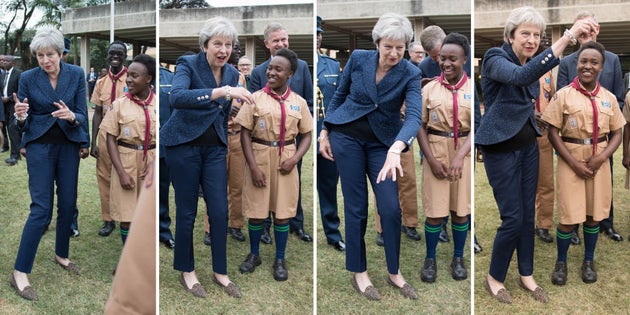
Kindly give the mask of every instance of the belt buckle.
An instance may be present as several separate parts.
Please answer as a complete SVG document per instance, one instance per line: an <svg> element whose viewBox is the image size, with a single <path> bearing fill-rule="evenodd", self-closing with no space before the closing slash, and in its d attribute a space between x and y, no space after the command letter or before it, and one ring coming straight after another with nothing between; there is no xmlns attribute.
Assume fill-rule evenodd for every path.
<svg viewBox="0 0 630 315"><path fill-rule="evenodd" d="M271 141L271 146L279 146L279 141Z"/></svg>
<svg viewBox="0 0 630 315"><path fill-rule="evenodd" d="M592 144L592 140L589 138L587 139L585 139L583 140L584 144L590 145Z"/></svg>
<svg viewBox="0 0 630 315"><path fill-rule="evenodd" d="M143 145L139 145L137 146L138 150L144 150L144 146Z"/></svg>
<svg viewBox="0 0 630 315"><path fill-rule="evenodd" d="M449 137L454 138L454 134L455 136L454 132L448 132Z"/></svg>

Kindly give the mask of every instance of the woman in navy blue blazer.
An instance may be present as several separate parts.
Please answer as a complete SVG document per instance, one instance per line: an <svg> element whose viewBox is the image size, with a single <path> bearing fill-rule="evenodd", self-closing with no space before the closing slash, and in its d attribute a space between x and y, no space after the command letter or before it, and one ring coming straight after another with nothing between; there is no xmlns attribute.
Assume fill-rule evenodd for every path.
<svg viewBox="0 0 630 315"><path fill-rule="evenodd" d="M237 87L239 72L227 62L232 50L233 43L238 37L236 29L230 21L222 17L216 17L207 21L200 32L199 43L202 51L196 55L183 56L178 59L169 100L173 110L169 119L160 130L160 141L165 147L166 161L170 170L175 170L170 173L174 189L176 209L176 227L174 261L174 269L181 271L180 280L185 289L197 297L205 298L206 294L195 273L193 244L193 231L197 210L199 185L201 185L211 226L213 281L220 285L231 297L240 297L240 291L227 275L226 241L228 217L226 153L227 155L227 124L230 112L232 98L237 98L252 104L251 93L242 87Z"/></svg>
<svg viewBox="0 0 630 315"><path fill-rule="evenodd" d="M352 280L353 286L361 295L373 300L380 300L380 294L372 285L367 272L366 252L364 239L368 214L368 197L366 175L369 179L376 198L377 206L381 218L388 274L388 283L399 289L405 297L416 299L415 289L405 281L399 269L401 211L398 198L396 178L397 174L404 175L400 162L400 153L412 145L421 123L421 92L420 73L417 67L402 60L404 52L414 33L408 19L398 14L388 13L380 17L371 34L377 47L376 51L355 50L347 62L337 90L327 109L324 125L319 137L320 152L324 158L335 161L338 167L344 199L346 239L346 269L354 273ZM400 121L400 108L406 101L405 122Z"/></svg>
<svg viewBox="0 0 630 315"><path fill-rule="evenodd" d="M504 303L511 303L512 299L504 284L509 264L515 248L517 252L520 280L519 284L531 294L533 298L544 303L548 300L546 291L537 285L533 277L534 229L534 214L538 167L538 151L536 137L541 135L534 118L534 107L539 91L538 79L558 64L562 52L570 43L575 44L577 38L596 26L587 21L578 21L557 40L553 45L534 57L545 29L545 22L541 14L533 7L522 7L513 10L508 18L504 30L504 44L500 47L490 49L485 55L482 66L482 89L485 102L485 113L475 136L475 144L482 148L486 173L498 207L502 222L498 230L494 241L489 273L484 282L486 290L495 298Z"/></svg>
<svg viewBox="0 0 630 315"><path fill-rule="evenodd" d="M22 145L26 148L29 179L28 183L32 201L30 207L30 213L24 227L16 260L9 282L20 296L29 300L36 300L37 296L34 289L30 286L27 274L31 272L40 239L49 221L52 210L56 181L57 202L58 206L54 263L71 272L79 274L78 266L69 260L69 247L70 229L77 198L78 172L80 158L88 157L89 140L84 72L80 67L61 62L61 56L64 50L64 41L62 33L52 28L43 28L38 30L30 45L31 53L36 56L39 67L23 72L19 84L18 95L14 95L16 123L19 130L23 132Z"/></svg>

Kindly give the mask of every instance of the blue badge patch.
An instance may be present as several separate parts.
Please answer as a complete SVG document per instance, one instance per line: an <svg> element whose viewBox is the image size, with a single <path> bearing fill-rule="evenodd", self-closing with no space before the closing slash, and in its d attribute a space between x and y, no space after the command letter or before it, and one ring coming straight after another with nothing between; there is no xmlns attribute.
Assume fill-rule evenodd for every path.
<svg viewBox="0 0 630 315"><path fill-rule="evenodd" d="M470 100L471 98L471 94L464 94L464 99L466 100Z"/></svg>
<svg viewBox="0 0 630 315"><path fill-rule="evenodd" d="M300 107L297 105L291 104L290 106L290 110L296 111L298 112L300 111Z"/></svg>
<svg viewBox="0 0 630 315"><path fill-rule="evenodd" d="M439 120L437 113L438 112L433 111L432 113L431 111L431 118L433 122L438 122Z"/></svg>
<svg viewBox="0 0 630 315"><path fill-rule="evenodd" d="M260 120L258 124L259 125L259 129L264 130L266 129L266 124L264 120Z"/></svg>
<svg viewBox="0 0 630 315"><path fill-rule="evenodd" d="M606 108L611 108L611 103L607 101L602 101L602 106Z"/></svg>
<svg viewBox="0 0 630 315"><path fill-rule="evenodd" d="M571 118L570 117L569 122L570 129L576 129L578 127L577 120L576 118Z"/></svg>

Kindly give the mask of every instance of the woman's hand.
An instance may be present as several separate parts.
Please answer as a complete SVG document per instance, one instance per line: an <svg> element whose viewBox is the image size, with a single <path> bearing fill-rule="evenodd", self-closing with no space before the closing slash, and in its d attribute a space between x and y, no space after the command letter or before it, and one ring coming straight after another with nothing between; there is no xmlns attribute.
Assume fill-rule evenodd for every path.
<svg viewBox="0 0 630 315"><path fill-rule="evenodd" d="M278 168L278 172L279 171L281 175L286 175L290 174L293 169L297 163L293 158L290 158L286 160L281 162Z"/></svg>
<svg viewBox="0 0 630 315"><path fill-rule="evenodd" d="M17 97L16 93L13 93L14 103L15 103L14 107L15 113L18 117L24 117L26 116L29 109L28 99L26 97L21 103Z"/></svg>
<svg viewBox="0 0 630 315"><path fill-rule="evenodd" d="M322 156L323 157L331 161L334 161L334 159L329 139L328 135L328 131L324 129L325 130L321 130L320 135L318 139L319 145L319 151Z"/></svg>
<svg viewBox="0 0 630 315"><path fill-rule="evenodd" d="M597 156L593 156L586 160L586 165L592 172L593 170L593 176L595 176L595 175L605 160L599 155L595 155Z"/></svg>
<svg viewBox="0 0 630 315"><path fill-rule="evenodd" d="M252 166L251 169L251 174L253 183L255 187L265 187L266 185L266 179L265 175L260 169L258 166Z"/></svg>
<svg viewBox="0 0 630 315"><path fill-rule="evenodd" d="M63 100L58 101L60 102L54 102L53 104L59 109L51 113L52 116L56 118L65 120L69 122L70 123L74 123L76 118L75 114L71 111L63 101Z"/></svg>
<svg viewBox="0 0 630 315"><path fill-rule="evenodd" d="M596 172L590 169L587 165L587 161L579 161L572 166L572 168L576 174L577 175L581 178L585 179L589 179L594 177Z"/></svg>
<svg viewBox="0 0 630 315"><path fill-rule="evenodd" d="M427 159L433 175L438 179L441 180L445 179L450 176L449 173L449 168L442 162L434 158L431 162Z"/></svg>
<svg viewBox="0 0 630 315"><path fill-rule="evenodd" d="M122 173L119 177L120 183L124 190L133 190L135 187L135 182L133 178L126 173Z"/></svg>
<svg viewBox="0 0 630 315"><path fill-rule="evenodd" d="M630 169L630 156L626 156L624 155L622 162L622 164L626 169Z"/></svg>
<svg viewBox="0 0 630 315"><path fill-rule="evenodd" d="M453 182L457 181L462 178L462 173L464 162L464 158L459 155L457 155L451 162L448 169L448 176L450 181Z"/></svg>
<svg viewBox="0 0 630 315"><path fill-rule="evenodd" d="M392 151L391 150L387 152L387 156L384 164L381 170L378 175L376 183L379 183L386 180L386 179L391 177L392 181L396 181L397 177L396 169L400 172L400 177L404 176L402 167L400 163L400 152Z"/></svg>
<svg viewBox="0 0 630 315"><path fill-rule="evenodd" d="M254 104L252 93L250 92L246 89L242 87L231 87L230 90L230 94L232 99L239 99L245 103ZM226 94L227 96L227 92L226 90Z"/></svg>
<svg viewBox="0 0 630 315"><path fill-rule="evenodd" d="M594 23L591 19L582 19L575 21L575 22L571 28L570 31L575 37L576 39L581 37L582 36L590 36L591 33L595 33L594 35L598 34L599 27L598 25Z"/></svg>

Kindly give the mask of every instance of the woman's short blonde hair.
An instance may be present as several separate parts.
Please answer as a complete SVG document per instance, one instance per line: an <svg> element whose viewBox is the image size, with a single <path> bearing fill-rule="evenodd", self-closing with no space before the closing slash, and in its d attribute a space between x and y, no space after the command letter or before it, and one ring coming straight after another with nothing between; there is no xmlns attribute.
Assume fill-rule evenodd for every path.
<svg viewBox="0 0 630 315"><path fill-rule="evenodd" d="M207 42L213 37L218 35L222 36L231 37L233 41L238 39L238 33L235 27L231 21L226 18L219 16L210 19L206 21L200 32L199 39L199 44L202 51L206 46Z"/></svg>
<svg viewBox="0 0 630 315"><path fill-rule="evenodd" d="M61 57L65 48L63 34L57 29L50 26L45 26L38 29L31 42L29 47L32 54L35 55L38 50L47 49L51 48L57 51Z"/></svg>
<svg viewBox="0 0 630 315"><path fill-rule="evenodd" d="M511 11L505 25L503 34L504 38L504 42L510 43L510 39L514 37L514 32L520 25L525 24L531 24L535 25L539 27L541 31L541 38L543 37L546 26L546 23L543 17L538 10L530 6L526 6L517 8Z"/></svg>
<svg viewBox="0 0 630 315"><path fill-rule="evenodd" d="M413 30L410 21L404 16L394 13L385 13L378 20L372 31L373 42L377 45L382 38L386 38L394 40L403 40L407 46L411 41L413 37Z"/></svg>

